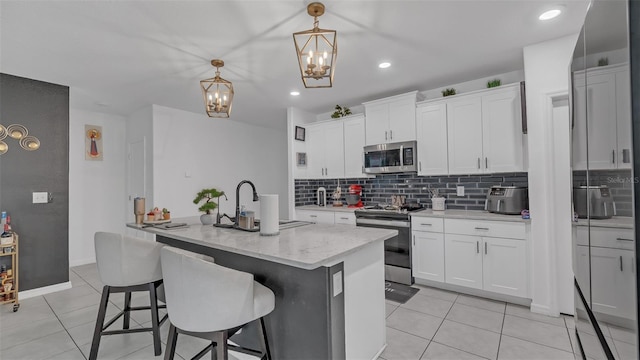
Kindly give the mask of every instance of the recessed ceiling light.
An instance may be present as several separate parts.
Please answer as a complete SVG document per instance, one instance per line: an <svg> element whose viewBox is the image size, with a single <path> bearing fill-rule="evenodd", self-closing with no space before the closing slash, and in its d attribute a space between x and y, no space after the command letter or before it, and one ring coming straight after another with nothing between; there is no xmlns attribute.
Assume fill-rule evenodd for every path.
<svg viewBox="0 0 640 360"><path fill-rule="evenodd" d="M387 68L391 66L391 63L387 62L383 62L378 65L380 69L381 67L382 69Z"/></svg>
<svg viewBox="0 0 640 360"><path fill-rule="evenodd" d="M539 16L539 20L541 20L543 21L552 19L560 15L562 11L560 8L556 8L554 9L553 9L546 11Z"/></svg>
<svg viewBox="0 0 640 360"><path fill-rule="evenodd" d="M300 92L296 91L292 91L291 90L290 95L295 96L299 96L300 94Z"/></svg>

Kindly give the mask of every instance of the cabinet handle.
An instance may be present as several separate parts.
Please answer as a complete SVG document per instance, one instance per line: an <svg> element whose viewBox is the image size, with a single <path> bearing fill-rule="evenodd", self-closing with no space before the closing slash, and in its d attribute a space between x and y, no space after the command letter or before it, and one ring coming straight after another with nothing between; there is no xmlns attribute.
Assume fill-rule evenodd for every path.
<svg viewBox="0 0 640 360"><path fill-rule="evenodd" d="M388 132L386 130L385 133L385 141L389 139L388 138L387 136Z"/></svg>
<svg viewBox="0 0 640 360"><path fill-rule="evenodd" d="M393 139L393 135L392 130L389 130L390 136L391 141Z"/></svg>
<svg viewBox="0 0 640 360"><path fill-rule="evenodd" d="M317 215L308 215L312 218L317 218Z"/></svg>
<svg viewBox="0 0 640 360"><path fill-rule="evenodd" d="M485 230L487 231L491 229L484 227L483 227L475 227L475 230Z"/></svg>
<svg viewBox="0 0 640 360"><path fill-rule="evenodd" d="M477 253L479 254L480 253L479 246L479 241L475 242L477 243Z"/></svg>
<svg viewBox="0 0 640 360"><path fill-rule="evenodd" d="M480 169L481 168L480 165L480 159L478 156L477 161L477 168Z"/></svg>
<svg viewBox="0 0 640 360"><path fill-rule="evenodd" d="M623 262L621 254L619 257L620 263L620 271L623 272Z"/></svg>
<svg viewBox="0 0 640 360"><path fill-rule="evenodd" d="M428 223L422 223L419 225L428 226L432 226L432 224Z"/></svg>
<svg viewBox="0 0 640 360"><path fill-rule="evenodd" d="M484 246L484 252L486 256L487 253L487 244L485 241Z"/></svg>
<svg viewBox="0 0 640 360"><path fill-rule="evenodd" d="M348 220L348 218L346 217L340 217L341 220Z"/></svg>
<svg viewBox="0 0 640 360"><path fill-rule="evenodd" d="M415 247L415 235L413 235L413 244Z"/></svg>
<svg viewBox="0 0 640 360"><path fill-rule="evenodd" d="M325 168L325 175L328 175L328 168Z"/></svg>
<svg viewBox="0 0 640 360"><path fill-rule="evenodd" d="M420 160L419 165L419 171L422 171L421 162Z"/></svg>
<svg viewBox="0 0 640 360"><path fill-rule="evenodd" d="M612 163L615 164L615 150L616 149L612 150Z"/></svg>
<svg viewBox="0 0 640 360"><path fill-rule="evenodd" d="M488 159L489 158L485 157L485 169L489 168L488 167Z"/></svg>
<svg viewBox="0 0 640 360"><path fill-rule="evenodd" d="M324 176L324 168L321 168L322 176Z"/></svg>
<svg viewBox="0 0 640 360"><path fill-rule="evenodd" d="M628 241L632 242L635 240L631 239L621 238L616 238L616 240L623 241Z"/></svg>

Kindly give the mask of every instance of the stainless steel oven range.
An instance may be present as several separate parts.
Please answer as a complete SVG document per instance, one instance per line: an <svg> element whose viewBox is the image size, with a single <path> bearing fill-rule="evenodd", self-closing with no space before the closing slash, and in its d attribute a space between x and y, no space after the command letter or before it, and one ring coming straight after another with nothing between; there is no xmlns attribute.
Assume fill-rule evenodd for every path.
<svg viewBox="0 0 640 360"><path fill-rule="evenodd" d="M409 204L400 208L376 205L355 211L357 226L391 229L398 230L398 235L385 241L385 280L408 285L412 285L414 282L412 275L411 242L411 231L410 212L422 208Z"/></svg>

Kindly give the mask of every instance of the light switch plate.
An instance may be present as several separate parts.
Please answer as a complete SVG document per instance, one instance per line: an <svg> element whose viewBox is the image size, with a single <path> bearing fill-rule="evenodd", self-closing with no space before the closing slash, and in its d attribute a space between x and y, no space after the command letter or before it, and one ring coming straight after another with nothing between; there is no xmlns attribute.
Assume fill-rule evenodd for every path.
<svg viewBox="0 0 640 360"><path fill-rule="evenodd" d="M342 271L339 271L334 274L333 275L333 295L334 297L342 293L343 289L342 284Z"/></svg>
<svg viewBox="0 0 640 360"><path fill-rule="evenodd" d="M457 196L464 196L465 191L464 190L464 186L457 186L456 188L456 192Z"/></svg>
<svg viewBox="0 0 640 360"><path fill-rule="evenodd" d="M44 203L48 203L48 192L33 192L32 195L32 203L37 204Z"/></svg>

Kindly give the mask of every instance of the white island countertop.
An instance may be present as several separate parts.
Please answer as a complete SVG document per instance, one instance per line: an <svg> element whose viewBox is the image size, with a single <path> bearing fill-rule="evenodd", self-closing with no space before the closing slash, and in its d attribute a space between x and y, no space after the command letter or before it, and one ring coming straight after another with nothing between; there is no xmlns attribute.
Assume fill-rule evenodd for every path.
<svg viewBox="0 0 640 360"><path fill-rule="evenodd" d="M331 266L344 257L372 243L385 240L397 235L397 230L393 230L345 225L312 224L281 230L279 235L273 236L262 236L257 232L250 232L234 229L218 228L211 225L202 225L197 217L171 219L173 223L187 223L189 227L167 230L128 223L128 227L195 244L305 269L313 269L323 266Z"/></svg>
<svg viewBox="0 0 640 360"><path fill-rule="evenodd" d="M464 219L479 220L502 221L517 222L530 223L531 219L522 219L521 215L511 215L497 214L482 210L454 210L434 211L431 209L424 209L426 210L416 211L411 213L411 217L435 217Z"/></svg>

